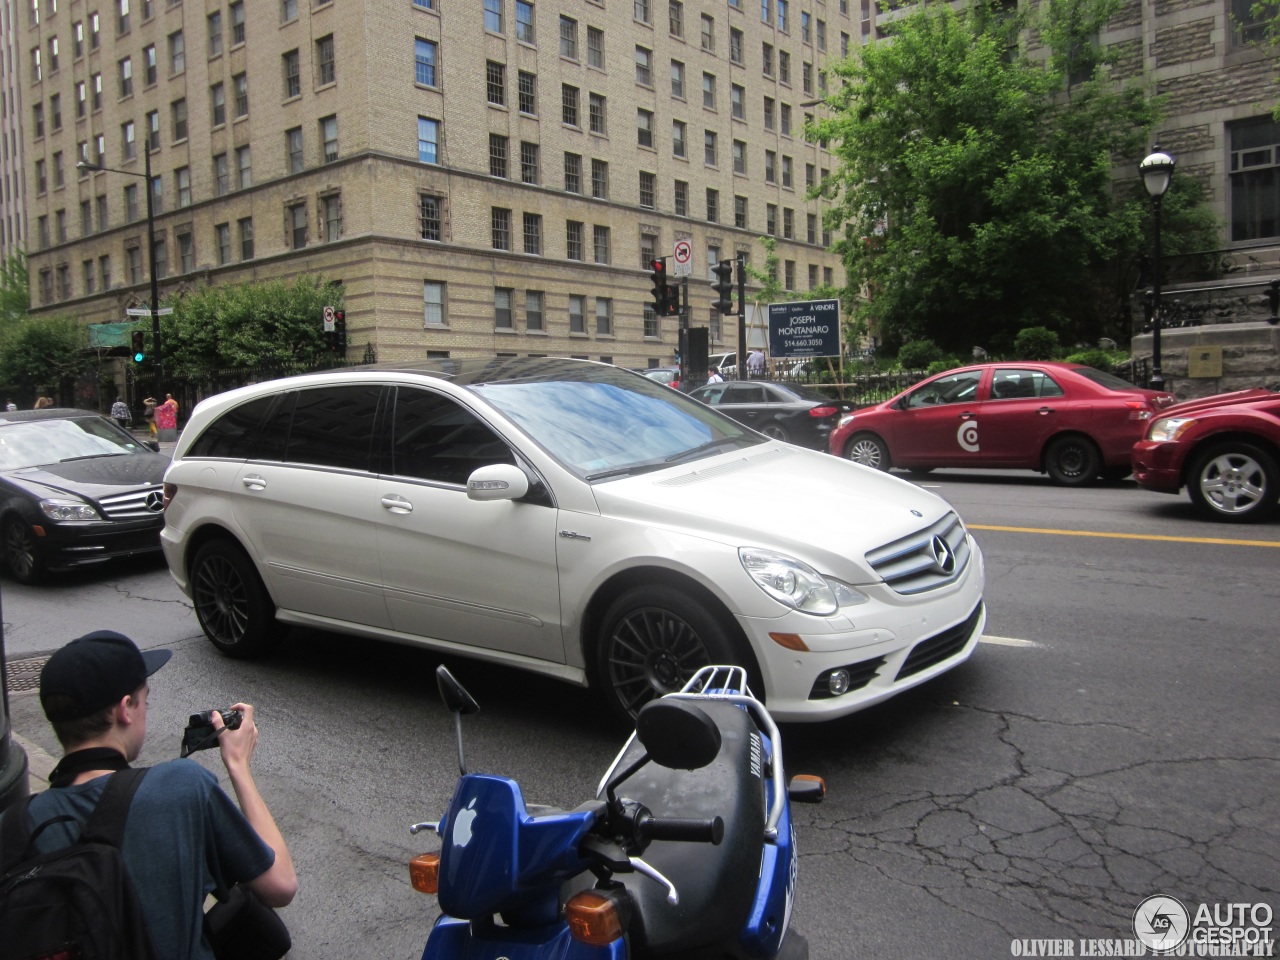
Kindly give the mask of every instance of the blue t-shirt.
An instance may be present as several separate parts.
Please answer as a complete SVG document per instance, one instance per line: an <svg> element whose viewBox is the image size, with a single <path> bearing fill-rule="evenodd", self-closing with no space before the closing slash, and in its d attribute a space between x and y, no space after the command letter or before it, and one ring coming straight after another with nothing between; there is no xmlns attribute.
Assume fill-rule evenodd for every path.
<svg viewBox="0 0 1280 960"><path fill-rule="evenodd" d="M224 888L258 877L273 865L276 853L262 841L231 798L220 787L214 774L190 759L178 759L151 767L132 799L121 853L139 898L158 956L171 960L213 960L212 951L202 934L204 898L221 884ZM29 824L31 829L57 815L71 815L86 823L109 777L103 776L78 785L50 789L29 799ZM70 844L79 834L75 823L50 825L36 841L40 852L50 852Z"/></svg>

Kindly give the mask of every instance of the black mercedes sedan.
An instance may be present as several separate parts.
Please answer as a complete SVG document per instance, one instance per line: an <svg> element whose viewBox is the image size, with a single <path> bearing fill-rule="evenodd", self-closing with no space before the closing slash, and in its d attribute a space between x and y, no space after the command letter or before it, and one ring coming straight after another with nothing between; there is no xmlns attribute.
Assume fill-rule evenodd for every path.
<svg viewBox="0 0 1280 960"><path fill-rule="evenodd" d="M813 449L826 450L828 438L838 422L843 411L842 405L812 388L801 384L772 381L749 380L711 383L693 390L690 395L715 408L722 413L770 437Z"/></svg>
<svg viewBox="0 0 1280 960"><path fill-rule="evenodd" d="M150 442L140 440L111 421L90 411L55 408L0 413L0 548L12 577L25 584L38 583L46 573L160 549L159 535L163 525L162 477L170 461Z"/></svg>

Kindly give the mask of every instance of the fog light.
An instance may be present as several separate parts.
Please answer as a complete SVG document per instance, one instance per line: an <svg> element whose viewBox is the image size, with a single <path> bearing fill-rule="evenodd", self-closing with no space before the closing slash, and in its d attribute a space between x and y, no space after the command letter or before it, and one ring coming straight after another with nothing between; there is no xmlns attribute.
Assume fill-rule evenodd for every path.
<svg viewBox="0 0 1280 960"><path fill-rule="evenodd" d="M838 696L848 691L850 684L850 677L849 672L845 669L841 668L832 671L828 679L828 689L833 696Z"/></svg>

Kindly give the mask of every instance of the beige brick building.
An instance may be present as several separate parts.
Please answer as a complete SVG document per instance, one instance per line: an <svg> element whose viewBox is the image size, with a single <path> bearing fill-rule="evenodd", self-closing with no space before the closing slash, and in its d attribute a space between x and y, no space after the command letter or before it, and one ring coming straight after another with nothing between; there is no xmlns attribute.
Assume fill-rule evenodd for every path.
<svg viewBox="0 0 1280 960"><path fill-rule="evenodd" d="M836 1L807 0L780 25L762 23L758 0L543 0L328 0L56 0L20 0L41 5L39 19L18 16L25 96L32 297L37 312L72 312L88 322L117 321L148 296L143 150L151 143L161 296L181 287L314 273L343 282L351 357L371 344L380 360L498 353L577 355L637 366L672 360L677 321L651 316L648 262L687 238L693 246L692 323L712 325L713 348L736 349L735 325L712 323L709 262L743 253L762 264L761 234L777 235L780 279L792 290L843 282L843 270L824 246L819 201L806 199L806 188L831 168L830 155L801 136L823 65L850 37L854 22ZM76 170L81 154L116 171Z"/></svg>

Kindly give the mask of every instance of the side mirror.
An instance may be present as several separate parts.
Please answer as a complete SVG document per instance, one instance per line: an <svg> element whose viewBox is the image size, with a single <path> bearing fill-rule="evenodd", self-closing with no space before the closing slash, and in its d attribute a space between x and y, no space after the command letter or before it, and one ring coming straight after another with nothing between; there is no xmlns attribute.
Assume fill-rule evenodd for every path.
<svg viewBox="0 0 1280 960"><path fill-rule="evenodd" d="M714 721L697 705L686 700L675 698L664 698L650 701L642 707L637 717L637 737L651 759L664 767L690 770L702 768L711 763L721 751L721 733Z"/></svg>
<svg viewBox="0 0 1280 960"><path fill-rule="evenodd" d="M512 500L518 499L526 495L529 489L528 477L519 467L509 464L493 464L475 469L467 479L467 494L469 499L479 501Z"/></svg>
<svg viewBox="0 0 1280 960"><path fill-rule="evenodd" d="M443 664L436 668L437 685L442 700L451 712L461 715L470 715L479 712L479 707L475 700Z"/></svg>

